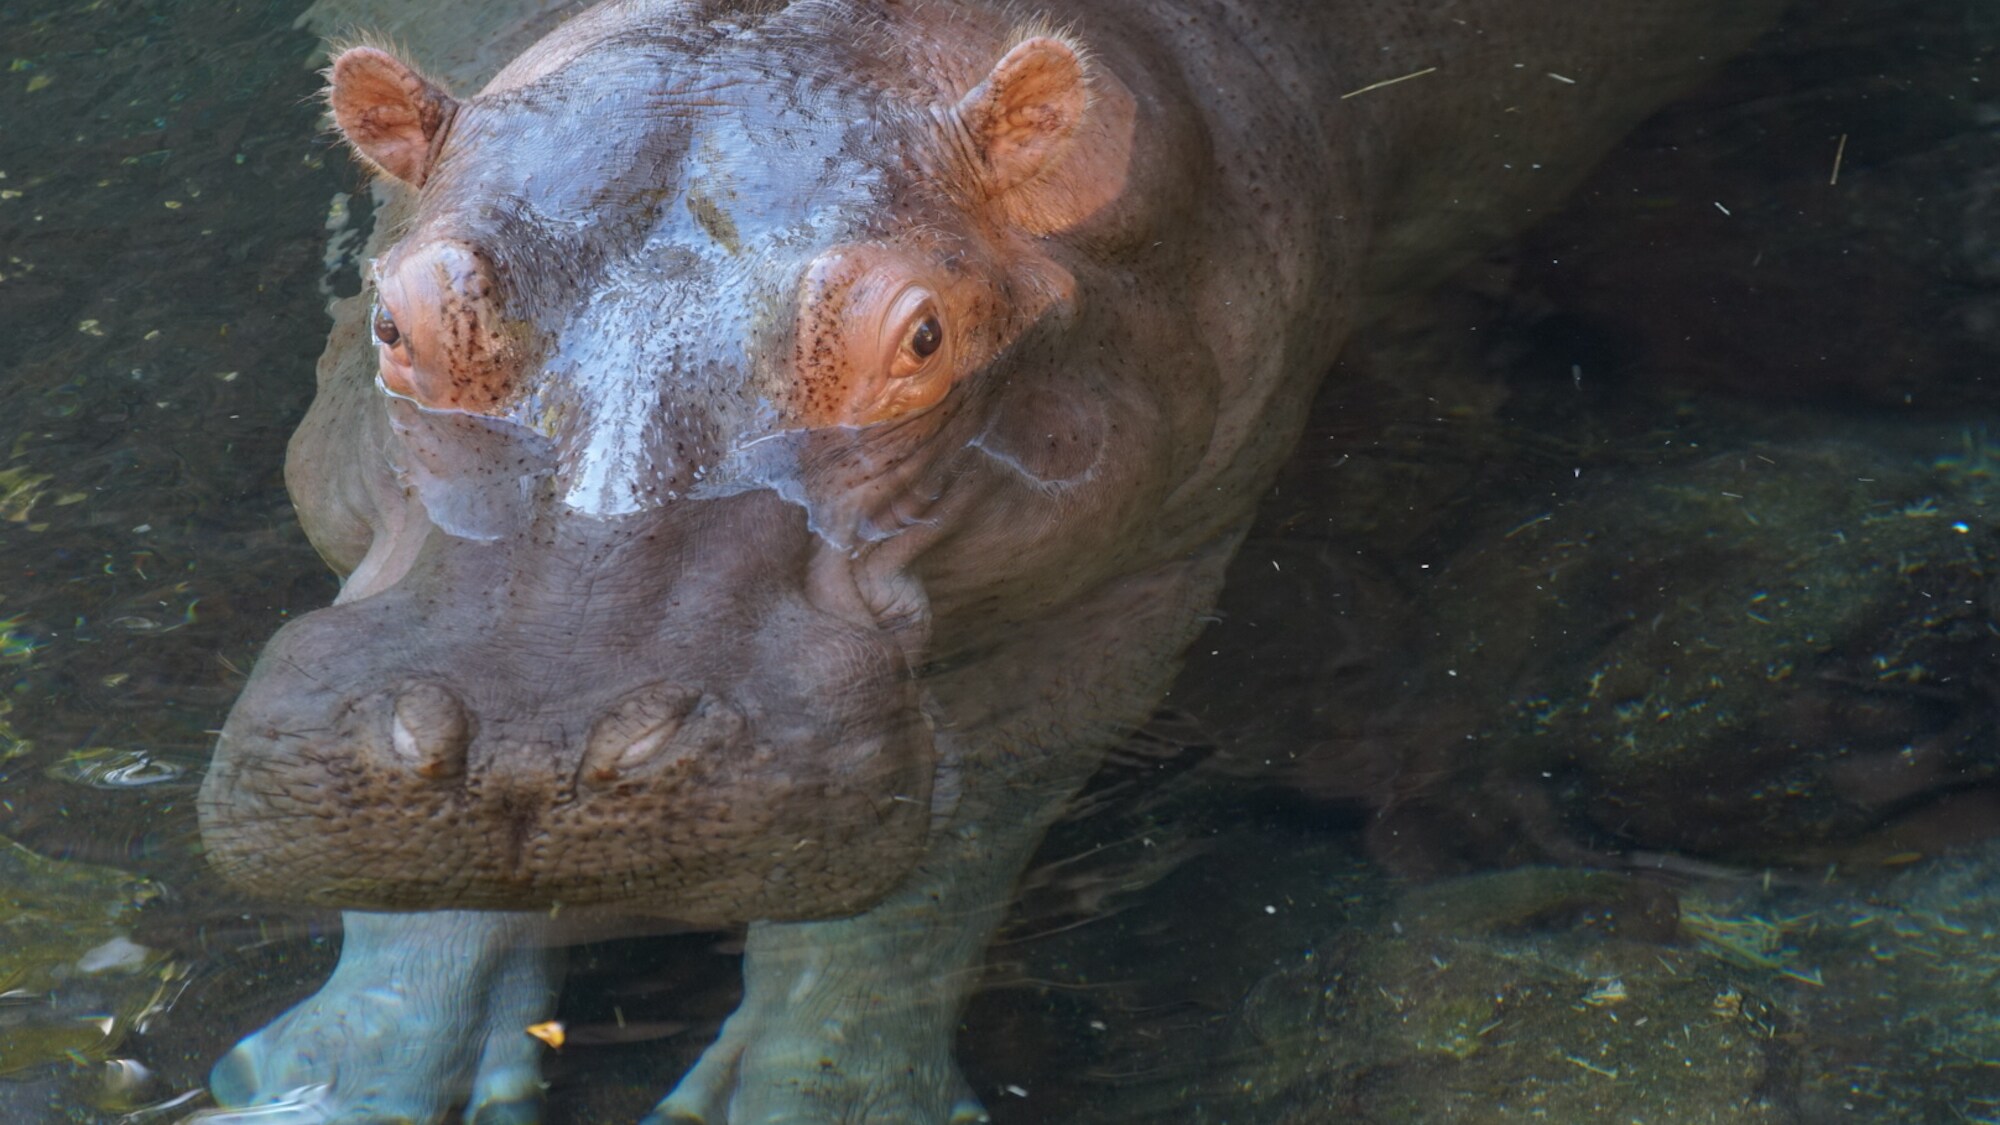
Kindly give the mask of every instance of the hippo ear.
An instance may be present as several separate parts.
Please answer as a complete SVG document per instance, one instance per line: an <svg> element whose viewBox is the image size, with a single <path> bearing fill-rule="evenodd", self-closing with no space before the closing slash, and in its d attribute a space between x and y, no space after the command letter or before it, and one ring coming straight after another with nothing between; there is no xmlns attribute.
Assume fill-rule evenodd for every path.
<svg viewBox="0 0 2000 1125"><path fill-rule="evenodd" d="M1046 234L1075 225L1122 193L1130 157L1134 107L1130 92L1107 72L1087 73L1085 59L1077 47L1055 36L1041 35L1023 40L1006 53L987 77L960 100L951 112L976 154L977 166L971 170L982 195L1000 205L1012 221L1036 234Z"/></svg>
<svg viewBox="0 0 2000 1125"><path fill-rule="evenodd" d="M429 176L440 134L448 127L458 104L445 92L395 56L374 47L360 46L343 51L330 67L328 98L336 123L357 153L381 170L412 186L421 186Z"/></svg>

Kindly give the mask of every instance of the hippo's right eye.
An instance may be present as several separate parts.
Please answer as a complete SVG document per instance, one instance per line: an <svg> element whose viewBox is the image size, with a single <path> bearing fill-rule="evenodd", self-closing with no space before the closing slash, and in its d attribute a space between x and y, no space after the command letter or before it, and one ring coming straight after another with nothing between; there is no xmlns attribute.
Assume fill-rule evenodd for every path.
<svg viewBox="0 0 2000 1125"><path fill-rule="evenodd" d="M385 387L393 393L407 397L418 397L410 339L402 331L389 307L378 297L371 312L371 332L377 342L378 376Z"/></svg>
<svg viewBox="0 0 2000 1125"><path fill-rule="evenodd" d="M377 340L383 345L393 348L401 341L401 333L388 309L378 302L373 309L373 332Z"/></svg>
<svg viewBox="0 0 2000 1125"><path fill-rule="evenodd" d="M911 288L891 308L889 322L899 337L898 344L888 363L887 376L892 379L906 379L930 369L932 360L945 345L945 331L935 297L921 288Z"/></svg>

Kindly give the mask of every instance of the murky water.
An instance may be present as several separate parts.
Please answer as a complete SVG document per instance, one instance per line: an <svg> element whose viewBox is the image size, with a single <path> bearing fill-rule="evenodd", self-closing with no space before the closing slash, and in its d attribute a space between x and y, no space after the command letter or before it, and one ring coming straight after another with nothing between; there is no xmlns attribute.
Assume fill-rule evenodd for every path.
<svg viewBox="0 0 2000 1125"><path fill-rule="evenodd" d="M1355 345L1239 563L1224 611L1156 727L1126 747L1032 872L959 1043L970 1078L999 1121L2000 1121L2000 753L1993 750L2000 464L2000 151L1994 15L1979 2L1817 4L1625 146L1564 214ZM231 1044L313 989L333 962L337 919L239 902L202 870L191 800L210 741L265 637L336 588L294 523L280 475L285 439L309 402L328 296L359 284L335 236L366 221L354 169L318 123L315 41L291 27L300 5L0 4L0 833L0 962L0 1121L167 1121L198 1105L206 1068ZM733 1004L731 938L699 936L598 946L575 963L564 1015L575 1044L550 1059L550 1121L633 1120L672 1082Z"/></svg>

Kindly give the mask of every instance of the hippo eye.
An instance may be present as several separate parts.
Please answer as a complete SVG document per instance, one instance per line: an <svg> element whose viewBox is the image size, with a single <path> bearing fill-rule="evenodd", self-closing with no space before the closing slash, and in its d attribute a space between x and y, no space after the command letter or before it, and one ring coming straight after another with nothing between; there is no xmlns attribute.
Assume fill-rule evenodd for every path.
<svg viewBox="0 0 2000 1125"><path fill-rule="evenodd" d="M971 285L960 283L954 288L936 285L944 271L932 262L895 247L861 244L836 249L813 261L799 282L795 327L785 371L785 407L790 417L807 425L864 427L924 412L945 398L959 382L960 369L978 356L983 334ZM426 329L410 323L413 334L422 338Z"/></svg>
<svg viewBox="0 0 2000 1125"><path fill-rule="evenodd" d="M893 379L906 378L926 369L934 357L944 350L945 332L940 314L933 299L921 290L915 290L898 302L895 311L901 314L895 322L902 325L898 346L889 366L888 376Z"/></svg>
<svg viewBox="0 0 2000 1125"><path fill-rule="evenodd" d="M920 358L928 358L938 350L942 343L943 337L942 327L935 316L929 316L922 320L912 331L909 345L912 352Z"/></svg>
<svg viewBox="0 0 2000 1125"><path fill-rule="evenodd" d="M401 341L401 333L388 309L378 302L375 306L372 319L373 334L382 345L393 348Z"/></svg>

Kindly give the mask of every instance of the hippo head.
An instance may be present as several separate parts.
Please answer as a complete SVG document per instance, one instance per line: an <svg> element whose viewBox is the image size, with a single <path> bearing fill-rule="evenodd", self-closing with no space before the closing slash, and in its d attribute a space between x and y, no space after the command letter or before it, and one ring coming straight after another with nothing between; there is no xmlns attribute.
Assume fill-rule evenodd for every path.
<svg viewBox="0 0 2000 1125"><path fill-rule="evenodd" d="M409 190L366 293L323 359L321 395L292 445L287 478L313 542L346 578L337 604L288 623L270 643L226 724L199 804L206 848L226 877L264 896L359 908L524 908L600 904L702 924L837 915L864 907L906 877L954 790L954 715L933 698L934 669L979 659L1014 627L1118 573L1122 540L1165 491L1160 391L1129 375L1131 349L1116 337L1131 325L1081 307L1077 278L1131 237L1120 204L1133 153L1134 96L1060 34L995 24L947 5L649 2L607 5L570 21L463 100L372 46L345 50L330 70L334 118L358 155Z"/></svg>

